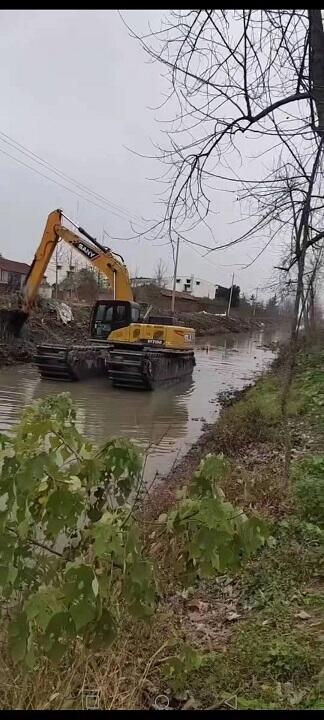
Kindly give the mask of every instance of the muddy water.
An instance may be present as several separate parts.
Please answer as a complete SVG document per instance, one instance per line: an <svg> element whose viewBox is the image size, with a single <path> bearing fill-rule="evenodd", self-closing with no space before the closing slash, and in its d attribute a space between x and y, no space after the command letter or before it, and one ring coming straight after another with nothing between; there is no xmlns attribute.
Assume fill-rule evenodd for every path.
<svg viewBox="0 0 324 720"><path fill-rule="evenodd" d="M142 448L149 448L145 474L149 483L157 473L166 474L177 458L182 456L198 438L205 422L210 422L216 418L219 410L217 396L220 391L243 388L254 375L262 372L273 358L273 353L260 345L280 338L279 334L262 331L250 336L218 336L211 338L203 338L196 348L196 367L191 380L169 388L157 390L151 393L111 389L107 381L94 379L79 383L66 384L40 380L36 370L31 364L0 369L0 431L9 430L17 420L22 409L36 399L69 390L79 410L79 423L81 431L94 441L99 442L113 435L130 437Z"/></svg>

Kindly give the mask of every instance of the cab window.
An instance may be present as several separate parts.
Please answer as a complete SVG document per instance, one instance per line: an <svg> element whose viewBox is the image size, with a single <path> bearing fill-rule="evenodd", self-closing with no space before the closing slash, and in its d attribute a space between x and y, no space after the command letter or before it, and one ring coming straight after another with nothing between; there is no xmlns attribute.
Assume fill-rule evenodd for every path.
<svg viewBox="0 0 324 720"><path fill-rule="evenodd" d="M135 306L132 306L131 311L131 322L134 323L138 323L140 319L140 308Z"/></svg>

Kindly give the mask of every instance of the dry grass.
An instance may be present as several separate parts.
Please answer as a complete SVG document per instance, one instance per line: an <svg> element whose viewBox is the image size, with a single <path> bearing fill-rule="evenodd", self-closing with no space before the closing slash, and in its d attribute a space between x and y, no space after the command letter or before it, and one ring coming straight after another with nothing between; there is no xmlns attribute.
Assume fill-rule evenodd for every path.
<svg viewBox="0 0 324 720"><path fill-rule="evenodd" d="M34 672L28 672L24 669L18 669L5 652L5 641L1 644L0 697L0 709L7 709L39 710L52 709L85 709L91 700L91 694L95 695L100 705L100 709L110 710L117 709L148 709L159 693L159 680L164 658L170 655L170 641L178 636L177 618L173 610L158 611L149 625L125 621L121 634L111 648L104 652L97 653L89 652L80 645L76 645L69 658L57 666L46 659L42 660Z"/></svg>

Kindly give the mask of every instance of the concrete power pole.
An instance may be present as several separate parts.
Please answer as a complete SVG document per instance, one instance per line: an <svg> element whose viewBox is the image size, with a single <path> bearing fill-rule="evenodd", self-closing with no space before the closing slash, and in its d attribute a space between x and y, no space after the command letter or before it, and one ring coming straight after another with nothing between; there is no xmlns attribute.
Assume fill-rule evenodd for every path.
<svg viewBox="0 0 324 720"><path fill-rule="evenodd" d="M58 262L59 256L58 249L59 251L59 246L58 244L56 248L55 259L55 297L57 301L58 295L58 283L59 271Z"/></svg>
<svg viewBox="0 0 324 720"><path fill-rule="evenodd" d="M257 286L256 291L255 298L253 306L253 316L255 316L256 310L257 299L258 293L259 288Z"/></svg>
<svg viewBox="0 0 324 720"><path fill-rule="evenodd" d="M232 276L232 281L230 293L229 302L227 312L227 317L229 317L231 307L232 299L233 290L234 278L234 272Z"/></svg>
<svg viewBox="0 0 324 720"><path fill-rule="evenodd" d="M176 252L174 268L173 287L171 305L171 311L172 315L174 315L175 309L175 298L176 288L177 270L178 266L179 246L179 235L177 239Z"/></svg>

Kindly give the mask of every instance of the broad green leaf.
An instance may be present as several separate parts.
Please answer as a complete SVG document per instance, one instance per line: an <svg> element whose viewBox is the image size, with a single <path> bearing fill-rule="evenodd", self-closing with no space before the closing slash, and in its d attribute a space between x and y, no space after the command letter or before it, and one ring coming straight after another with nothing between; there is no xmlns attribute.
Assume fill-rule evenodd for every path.
<svg viewBox="0 0 324 720"><path fill-rule="evenodd" d="M137 617L147 618L154 612L156 599L156 589L154 580L152 564L148 560L138 559L126 570L125 583L125 594L131 614Z"/></svg>
<svg viewBox="0 0 324 720"><path fill-rule="evenodd" d="M15 662L19 662L25 659L27 649L27 645L29 634L29 624L25 613L19 613L14 620L10 621L8 629L9 648L11 656Z"/></svg>
<svg viewBox="0 0 324 720"><path fill-rule="evenodd" d="M99 521L94 523L88 534L94 539L93 550L95 557L109 557L122 564L124 555L123 532L121 528L121 520L115 513L106 512Z"/></svg>
<svg viewBox="0 0 324 720"><path fill-rule="evenodd" d="M116 628L113 616L109 610L105 608L103 608L101 616L99 620L95 624L91 630L91 644L94 649L100 649L108 647L116 638Z"/></svg>
<svg viewBox="0 0 324 720"><path fill-rule="evenodd" d="M75 492L71 493L69 489L65 487L58 487L49 497L46 506L46 511L44 519L47 526L47 531L52 537L56 537L64 529L76 527L79 518L84 508L84 499L80 494Z"/></svg>
<svg viewBox="0 0 324 720"><path fill-rule="evenodd" d="M25 605L24 609L28 620L36 620L39 627L43 630L45 630L53 615L64 610L63 596L61 591L57 588L50 588L40 588L38 593L30 596Z"/></svg>
<svg viewBox="0 0 324 720"><path fill-rule="evenodd" d="M65 596L69 603L69 611L75 623L76 629L78 631L96 618L97 606L97 601L93 586L93 581L96 580L93 569L88 566L82 565L79 567L74 567L68 570L65 575L65 581L63 589Z"/></svg>
<svg viewBox="0 0 324 720"><path fill-rule="evenodd" d="M49 658L55 661L59 661L70 646L71 642L76 636L76 628L72 616L67 612L60 612L53 616L47 625L43 640L43 647L46 654Z"/></svg>
<svg viewBox="0 0 324 720"><path fill-rule="evenodd" d="M208 455L202 460L198 470L194 475L191 486L191 490L194 495L203 496L213 495L215 488L215 483L222 482L227 479L230 469L230 463L221 455Z"/></svg>

